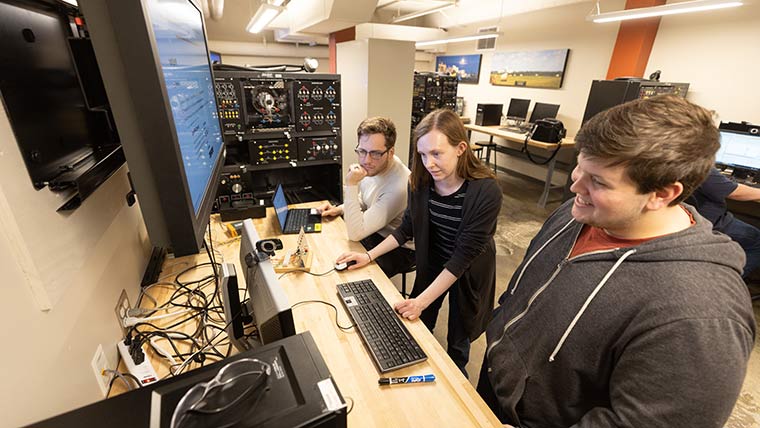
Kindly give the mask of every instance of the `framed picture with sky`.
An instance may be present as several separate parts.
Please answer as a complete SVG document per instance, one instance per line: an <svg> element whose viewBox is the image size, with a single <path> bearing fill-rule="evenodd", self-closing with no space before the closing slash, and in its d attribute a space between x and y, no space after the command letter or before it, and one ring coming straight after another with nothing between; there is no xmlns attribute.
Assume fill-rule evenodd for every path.
<svg viewBox="0 0 760 428"><path fill-rule="evenodd" d="M493 53L490 77L490 84L500 86L520 86L524 87L558 89L562 86L565 70L570 49L555 49L553 50L506 52L497 52Z"/></svg>
<svg viewBox="0 0 760 428"><path fill-rule="evenodd" d="M458 77L458 82L465 84L478 84L479 78L481 59L481 54L474 54L470 55L436 56L436 72L443 73Z"/></svg>

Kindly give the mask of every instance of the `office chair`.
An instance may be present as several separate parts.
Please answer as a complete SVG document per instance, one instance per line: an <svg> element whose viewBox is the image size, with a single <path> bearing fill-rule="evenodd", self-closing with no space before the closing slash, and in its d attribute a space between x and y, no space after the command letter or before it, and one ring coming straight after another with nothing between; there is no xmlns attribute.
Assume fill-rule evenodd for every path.
<svg viewBox="0 0 760 428"><path fill-rule="evenodd" d="M482 155L483 147L477 145L473 143L470 143L470 147L473 152L478 159L482 159Z"/></svg>
<svg viewBox="0 0 760 428"><path fill-rule="evenodd" d="M492 149L494 153L493 170L495 175L497 172L497 164L496 143L489 141L479 141L474 143L479 148L475 150L477 150L480 155L478 158L485 161L487 164L491 165L490 158ZM486 149L485 158L482 155L484 147Z"/></svg>

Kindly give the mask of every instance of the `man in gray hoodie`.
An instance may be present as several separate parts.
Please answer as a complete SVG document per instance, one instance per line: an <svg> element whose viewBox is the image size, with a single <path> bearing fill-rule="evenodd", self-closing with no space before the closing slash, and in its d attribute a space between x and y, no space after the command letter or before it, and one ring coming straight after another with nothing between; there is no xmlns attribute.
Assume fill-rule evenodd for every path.
<svg viewBox="0 0 760 428"><path fill-rule="evenodd" d="M712 225L689 206L681 203L707 176L720 142L710 112L679 97L668 95L633 101L602 112L586 123L575 138L579 154L571 189L577 195L553 213L530 244L487 328L487 350L478 390L503 423L521 427L722 427L730 414L742 386L755 335L755 325L749 294L740 276L745 259L742 249L727 236L712 233Z"/></svg>

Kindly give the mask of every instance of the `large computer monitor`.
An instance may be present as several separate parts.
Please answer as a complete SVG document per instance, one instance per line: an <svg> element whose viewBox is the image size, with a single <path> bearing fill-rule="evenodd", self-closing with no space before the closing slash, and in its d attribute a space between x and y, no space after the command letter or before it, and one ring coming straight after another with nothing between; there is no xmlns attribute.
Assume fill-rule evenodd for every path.
<svg viewBox="0 0 760 428"><path fill-rule="evenodd" d="M531 101L528 99L520 99L512 98L509 105L508 110L506 115L508 120L525 121L528 115L529 106Z"/></svg>
<svg viewBox="0 0 760 428"><path fill-rule="evenodd" d="M230 272L235 273L233 265L222 266L222 292L228 335L233 346L240 351L257 347L295 334L295 330L290 303L278 280L272 264L267 255L258 251L256 247L259 237L251 219L243 220L240 248L240 267L243 272L238 272L236 278L231 277ZM245 281L247 299L241 302L238 295L241 276ZM256 327L256 333L251 334L250 327L245 324L250 322Z"/></svg>
<svg viewBox="0 0 760 428"><path fill-rule="evenodd" d="M726 166L751 170L756 171L760 171L760 135L755 135L747 133L735 132L724 130L720 130L721 141L720 148L716 155L716 164Z"/></svg>
<svg viewBox="0 0 760 428"><path fill-rule="evenodd" d="M80 4L87 20L109 98L113 101L114 118L120 130L130 175L151 241L155 246L169 247L176 256L197 253L202 248L203 238L224 160L224 148L202 13L197 4L190 0L83 0Z"/></svg>
<svg viewBox="0 0 760 428"><path fill-rule="evenodd" d="M537 102L536 103L531 113L529 122L534 123L538 120L548 118L556 118L560 105Z"/></svg>

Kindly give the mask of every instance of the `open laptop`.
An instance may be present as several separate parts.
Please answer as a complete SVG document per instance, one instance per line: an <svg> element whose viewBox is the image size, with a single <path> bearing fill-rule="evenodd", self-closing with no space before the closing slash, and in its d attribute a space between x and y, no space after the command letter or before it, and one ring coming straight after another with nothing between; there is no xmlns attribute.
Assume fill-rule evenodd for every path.
<svg viewBox="0 0 760 428"><path fill-rule="evenodd" d="M306 208L300 209L289 209L285 194L281 184L278 184L273 198L273 205L283 234L299 234L302 227L306 233L316 233L321 232L322 228L321 221L321 214L315 209L310 209Z"/></svg>

